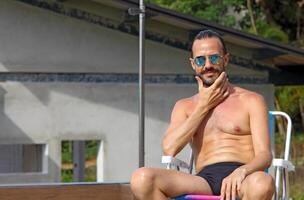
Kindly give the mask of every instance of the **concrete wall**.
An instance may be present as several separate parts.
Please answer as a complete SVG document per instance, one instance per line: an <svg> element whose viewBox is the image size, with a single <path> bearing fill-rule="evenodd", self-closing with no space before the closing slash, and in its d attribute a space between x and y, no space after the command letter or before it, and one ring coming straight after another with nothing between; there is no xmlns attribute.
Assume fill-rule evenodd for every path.
<svg viewBox="0 0 304 200"><path fill-rule="evenodd" d="M138 38L121 32L98 26L65 16L61 16L52 12L37 8L15 1L4 0L0 2L0 37L0 60L2 67L2 71L69 72L116 72L123 73L125 72L134 73L138 71ZM188 56L188 52L182 50L148 41L147 42L147 72L156 73L174 72L175 73L191 73L190 68L186 68L188 60L183 58Z"/></svg>
<svg viewBox="0 0 304 200"><path fill-rule="evenodd" d="M19 79L15 81L8 81L0 83L0 125L1 129L0 144L24 144L39 143L48 145L48 171L44 173L27 175L21 174L0 174L0 183L52 182L60 180L61 151L60 146L62 140L102 140L104 149L104 181L128 181L133 170L137 169L138 161L138 88L136 83L114 83L72 82L61 80L34 82L30 80L24 82ZM80 72L93 73L137 73L137 37L114 30L94 25L15 1L3 0L0 5L0 72L48 72L57 73L61 72L74 73ZM162 136L166 129L175 100L195 94L196 84L147 84L146 91L146 165L161 167L160 161L161 153L160 145ZM189 52L150 41L146 41L147 73L168 74L193 74L188 62ZM229 75L267 76L267 74L231 65L228 69ZM273 87L269 85L253 85L248 87L263 93L272 107L273 101Z"/></svg>

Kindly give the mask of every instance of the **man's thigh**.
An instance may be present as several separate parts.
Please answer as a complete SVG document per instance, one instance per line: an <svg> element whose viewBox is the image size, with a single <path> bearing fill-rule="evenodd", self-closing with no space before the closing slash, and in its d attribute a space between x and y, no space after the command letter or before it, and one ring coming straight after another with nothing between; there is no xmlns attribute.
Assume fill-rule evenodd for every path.
<svg viewBox="0 0 304 200"><path fill-rule="evenodd" d="M161 169L155 168L143 168L141 169L145 172L142 173L147 173L153 176L155 186L163 192L166 196L171 197L172 197L184 194L200 194L211 195L212 193L211 189L207 181L203 178L198 176L192 175L174 170Z"/></svg>

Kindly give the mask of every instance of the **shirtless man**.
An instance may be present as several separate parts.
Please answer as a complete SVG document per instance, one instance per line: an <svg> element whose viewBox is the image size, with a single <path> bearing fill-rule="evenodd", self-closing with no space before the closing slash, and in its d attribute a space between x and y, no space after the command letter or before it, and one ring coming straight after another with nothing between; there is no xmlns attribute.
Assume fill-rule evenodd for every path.
<svg viewBox="0 0 304 200"><path fill-rule="evenodd" d="M134 194L139 200L162 200L184 194L221 195L221 199L230 200L239 197L245 200L270 200L275 190L273 178L262 170L270 166L272 159L268 129L268 111L263 97L258 94L233 85L228 80L225 71L229 58L224 42L220 35L210 30L202 31L195 37L192 48L192 58L190 58L191 65L196 74L196 78L198 85L198 93L191 97L179 100L175 105L171 117L171 121L163 139L163 154L174 156L184 148L186 144L190 143L194 152L197 176L173 170L160 169L144 167L137 170L133 173L131 180L131 187Z"/></svg>

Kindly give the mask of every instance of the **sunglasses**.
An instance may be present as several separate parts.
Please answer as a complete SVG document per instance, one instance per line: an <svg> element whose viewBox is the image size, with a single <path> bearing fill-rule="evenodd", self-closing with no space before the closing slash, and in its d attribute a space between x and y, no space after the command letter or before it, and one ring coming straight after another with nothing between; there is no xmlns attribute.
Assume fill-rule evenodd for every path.
<svg viewBox="0 0 304 200"><path fill-rule="evenodd" d="M211 64L215 65L219 65L219 62L221 58L222 58L224 57L218 54L211 54L213 55L203 56L199 56L193 59L195 64L199 67L201 67L205 66L207 58L207 56Z"/></svg>

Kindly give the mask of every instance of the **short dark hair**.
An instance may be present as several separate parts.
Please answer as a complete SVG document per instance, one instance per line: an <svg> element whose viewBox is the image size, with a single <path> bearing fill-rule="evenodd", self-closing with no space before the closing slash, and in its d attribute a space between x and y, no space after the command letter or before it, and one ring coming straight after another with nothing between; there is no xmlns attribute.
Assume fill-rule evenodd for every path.
<svg viewBox="0 0 304 200"><path fill-rule="evenodd" d="M195 39L196 40L198 40L208 38L218 38L220 41L222 45L222 49L224 54L228 53L227 52L226 46L224 41L220 34L216 32L209 29L205 29L207 30L203 30L198 33L195 37L193 41L194 44ZM192 47L191 50L191 57L193 57ZM193 43L192 45L193 47Z"/></svg>

